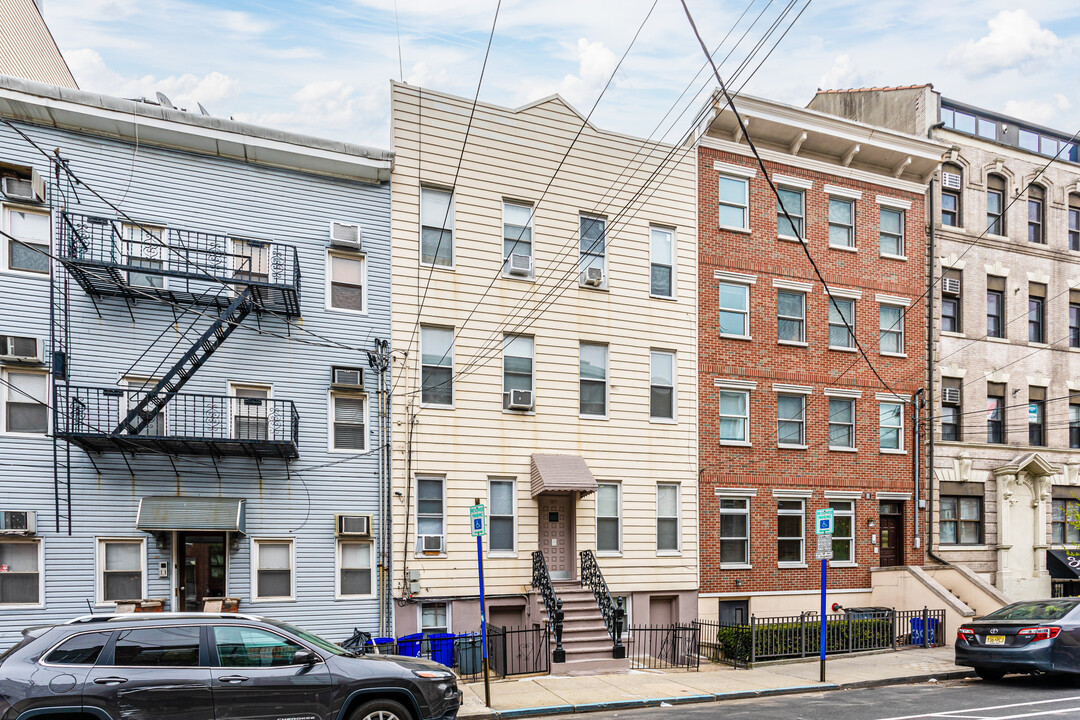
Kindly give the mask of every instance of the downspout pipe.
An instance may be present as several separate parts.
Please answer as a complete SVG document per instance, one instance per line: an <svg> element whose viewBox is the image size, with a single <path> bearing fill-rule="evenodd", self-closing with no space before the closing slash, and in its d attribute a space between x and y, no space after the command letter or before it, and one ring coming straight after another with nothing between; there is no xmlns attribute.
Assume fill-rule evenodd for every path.
<svg viewBox="0 0 1080 720"><path fill-rule="evenodd" d="M935 447L935 427L934 382L935 378L934 351L935 287L936 281L936 222L935 181L932 177L928 186L929 222L929 267L927 300L928 304L927 343L927 405L928 409L927 436L928 440L927 453L927 529L928 535L926 555L934 561L946 565L952 565L934 553L934 500L935 480L934 469ZM934 130L943 126L942 122L929 127L927 135L932 140Z"/></svg>

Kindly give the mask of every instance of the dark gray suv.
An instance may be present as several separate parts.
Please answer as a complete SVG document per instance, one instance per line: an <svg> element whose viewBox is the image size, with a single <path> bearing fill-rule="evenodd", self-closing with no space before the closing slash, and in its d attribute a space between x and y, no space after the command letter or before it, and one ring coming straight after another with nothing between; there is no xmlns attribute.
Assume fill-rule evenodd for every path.
<svg viewBox="0 0 1080 720"><path fill-rule="evenodd" d="M453 671L427 660L394 656L356 655L314 635L271 619L237 614L163 613L83 617L65 624L25 629L23 639L0 657L0 720L381 720L455 720L462 699Z"/></svg>

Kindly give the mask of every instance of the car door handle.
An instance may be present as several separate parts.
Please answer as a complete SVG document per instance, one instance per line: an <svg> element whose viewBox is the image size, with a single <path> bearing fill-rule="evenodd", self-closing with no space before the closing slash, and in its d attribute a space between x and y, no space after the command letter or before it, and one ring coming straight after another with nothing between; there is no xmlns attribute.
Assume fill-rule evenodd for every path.
<svg viewBox="0 0 1080 720"><path fill-rule="evenodd" d="M246 682L248 679L247 677L236 675L229 676L223 676L218 678L218 680L224 683L235 684Z"/></svg>
<svg viewBox="0 0 1080 720"><path fill-rule="evenodd" d="M117 677L102 677L94 679L94 684L105 685L115 685L122 684L127 682L127 678Z"/></svg>

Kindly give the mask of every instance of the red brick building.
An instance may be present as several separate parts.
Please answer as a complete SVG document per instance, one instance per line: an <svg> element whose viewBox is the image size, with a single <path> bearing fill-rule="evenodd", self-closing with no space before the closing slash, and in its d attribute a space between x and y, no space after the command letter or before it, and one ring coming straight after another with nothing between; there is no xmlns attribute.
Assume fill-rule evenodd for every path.
<svg viewBox="0 0 1080 720"><path fill-rule="evenodd" d="M851 605L886 604L871 591L873 567L923 563L916 520L924 493L916 488L914 409L926 377L926 233L925 190L945 148L938 143L756 98L741 97L737 104L792 221L785 218L731 111L714 114L698 141L699 247L700 616L734 619L739 612L765 615L794 613L816 608L821 566L815 559L814 512L831 506L836 513L835 558L830 564L828 601ZM833 294L831 301L799 242L801 237ZM880 380L856 347L864 348Z"/></svg>

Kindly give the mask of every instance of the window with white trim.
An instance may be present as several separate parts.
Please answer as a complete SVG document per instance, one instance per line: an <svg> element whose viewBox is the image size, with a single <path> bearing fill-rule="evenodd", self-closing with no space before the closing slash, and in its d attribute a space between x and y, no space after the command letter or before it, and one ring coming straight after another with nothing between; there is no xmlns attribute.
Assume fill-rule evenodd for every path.
<svg viewBox="0 0 1080 720"><path fill-rule="evenodd" d="M512 390L534 391L534 338L530 336L516 335L505 335L503 346L503 409L510 409Z"/></svg>
<svg viewBox="0 0 1080 720"><path fill-rule="evenodd" d="M512 256L522 256L529 259L528 265L532 266L533 252L533 206L504 200L503 205L503 242L504 274L509 274L512 266ZM532 277L534 272L530 270L525 276Z"/></svg>
<svg viewBox="0 0 1080 720"><path fill-rule="evenodd" d="M49 275L50 261L49 255L51 246L51 217L49 213L24 208L6 207L4 211L5 217L6 232L12 238L4 238L7 249L7 269L44 275Z"/></svg>
<svg viewBox="0 0 1080 720"><path fill-rule="evenodd" d="M805 343L806 306L805 301L805 293L785 290L779 290L777 294L778 338L779 342L794 343Z"/></svg>
<svg viewBox="0 0 1080 720"><path fill-rule="evenodd" d="M48 431L48 377L47 373L7 369L2 371L3 384L0 388L0 396L4 403L4 430L9 433L45 435Z"/></svg>
<svg viewBox="0 0 1080 720"><path fill-rule="evenodd" d="M329 307L333 309L347 310L357 312L366 312L364 301L364 279L365 273L363 256L357 255L347 255L331 251L328 255L329 277Z"/></svg>
<svg viewBox="0 0 1080 720"><path fill-rule="evenodd" d="M718 220L720 228L748 229L748 209L749 179L720 174L718 181L718 197L719 205Z"/></svg>
<svg viewBox="0 0 1080 720"><path fill-rule="evenodd" d="M596 492L596 544L597 552L616 553L621 552L621 488L619 483L599 483Z"/></svg>
<svg viewBox="0 0 1080 720"><path fill-rule="evenodd" d="M805 524L804 499L777 499L777 558L779 564L804 564L804 532Z"/></svg>
<svg viewBox="0 0 1080 720"><path fill-rule="evenodd" d="M674 353L661 351L650 351L650 419L675 420L675 379L676 365Z"/></svg>
<svg viewBox="0 0 1080 720"><path fill-rule="evenodd" d="M421 228L421 243L420 258L421 264L449 267L454 266L454 197L451 192L429 188L421 188L420 218Z"/></svg>
<svg viewBox="0 0 1080 720"><path fill-rule="evenodd" d="M830 500L829 506L834 512L834 528L832 544L833 550L832 563L853 563L855 559L853 553L854 501L850 500Z"/></svg>
<svg viewBox="0 0 1080 720"><path fill-rule="evenodd" d="M373 594L373 548L371 542L340 539L338 543L338 597L344 598L353 597L365 597Z"/></svg>
<svg viewBox="0 0 1080 720"><path fill-rule="evenodd" d="M511 479L489 479L489 500L488 515L489 519L488 538L488 545L489 551L498 552L514 552L516 548L516 502L515 481Z"/></svg>
<svg viewBox="0 0 1080 720"><path fill-rule="evenodd" d="M905 250L904 234L905 224L905 215L904 210L882 207L880 211L879 251L881 255L900 257L904 256Z"/></svg>
<svg viewBox="0 0 1080 720"><path fill-rule="evenodd" d="M655 297L670 298L675 296L674 281L675 249L675 233L672 229L650 226L650 294Z"/></svg>
<svg viewBox="0 0 1080 720"><path fill-rule="evenodd" d="M829 397L829 413L828 422L829 444L830 449L834 448L841 449L855 449L855 400L851 398Z"/></svg>
<svg viewBox="0 0 1080 720"><path fill-rule="evenodd" d="M420 603L420 632L426 634L447 633L449 628L448 621L448 606L446 602Z"/></svg>
<svg viewBox="0 0 1080 720"><path fill-rule="evenodd" d="M233 438L247 440L265 440L269 438L270 426L269 401L272 395L272 387L268 385L243 384L229 383L231 397L230 404Z"/></svg>
<svg viewBox="0 0 1080 720"><path fill-rule="evenodd" d="M657 488L657 552L678 552L680 548L680 485L675 483L658 483Z"/></svg>
<svg viewBox="0 0 1080 720"><path fill-rule="evenodd" d="M122 227L124 242L124 261L127 265L147 271L129 270L127 276L129 284L140 287L163 288L165 284L165 278L160 272L163 266L162 256L169 252L163 245L168 242L166 227L153 226L142 223L136 224L124 223Z"/></svg>
<svg viewBox="0 0 1080 720"><path fill-rule="evenodd" d="M838 298L834 296L830 300L828 319L829 348L841 348L848 349L855 348L855 342L853 333L855 318L855 299Z"/></svg>
<svg viewBox="0 0 1080 720"><path fill-rule="evenodd" d="M905 350L904 333L904 318L905 308L901 306L881 304L879 309L880 315L880 352L884 354L903 354Z"/></svg>
<svg viewBox="0 0 1080 720"><path fill-rule="evenodd" d="M781 237L804 240L805 191L801 190L781 187L777 188L778 198L778 235Z"/></svg>
<svg viewBox="0 0 1080 720"><path fill-rule="evenodd" d="M579 230L580 248L579 263L580 281L583 286L586 278L586 271L590 268L600 268L603 272L603 281L598 287L607 287L606 229L606 218L598 217L581 214L579 218Z"/></svg>
<svg viewBox="0 0 1080 720"><path fill-rule="evenodd" d="M750 499L745 497L720 497L719 501L720 525L720 558L721 568L725 565L749 565L749 551Z"/></svg>
<svg viewBox="0 0 1080 720"><path fill-rule="evenodd" d="M122 378L122 382L126 387L126 402L120 411L120 420L124 419L130 411L134 409L146 394L159 382L161 378L150 378L126 376ZM138 434L146 436L167 436L169 405L165 405L159 409L155 415Z"/></svg>
<svg viewBox="0 0 1080 720"><path fill-rule="evenodd" d="M743 284L724 282L720 282L718 286L719 332L721 336L742 337L749 337L749 287Z"/></svg>
<svg viewBox="0 0 1080 720"><path fill-rule="evenodd" d="M40 540L0 540L0 567L6 568L0 573L0 607L7 605L37 605L42 603L41 593Z"/></svg>
<svg viewBox="0 0 1080 720"><path fill-rule="evenodd" d="M579 350L579 411L581 415L600 417L606 417L607 411L608 346L601 344L581 342Z"/></svg>
<svg viewBox="0 0 1080 720"><path fill-rule="evenodd" d="M805 447L805 396L800 394L794 395L778 394L777 399L778 429L778 442L780 446Z"/></svg>
<svg viewBox="0 0 1080 720"><path fill-rule="evenodd" d="M421 402L427 405L442 406L452 406L454 399L454 331L450 328L427 326L421 326Z"/></svg>
<svg viewBox="0 0 1080 720"><path fill-rule="evenodd" d="M733 390L720 390L719 395L719 442L735 442L742 443L749 442L749 391Z"/></svg>
<svg viewBox="0 0 1080 720"><path fill-rule="evenodd" d="M854 201L849 199L830 197L828 201L828 229L829 245L833 247L850 248L855 248L855 232Z"/></svg>
<svg viewBox="0 0 1080 720"><path fill-rule="evenodd" d="M105 603L144 598L145 547L142 539L98 539L98 600Z"/></svg>
<svg viewBox="0 0 1080 720"><path fill-rule="evenodd" d="M880 449L885 450L903 450L903 431L904 421L903 404L899 403L881 402L879 406L880 428Z"/></svg>
<svg viewBox="0 0 1080 720"><path fill-rule="evenodd" d="M367 404L366 396L361 394L338 391L331 391L331 450L365 451L367 447L367 434L366 430Z"/></svg>
<svg viewBox="0 0 1080 720"><path fill-rule="evenodd" d="M255 586L252 600L291 600L295 597L293 565L294 553L294 541L290 539L254 539L253 544L253 564L256 570Z"/></svg>
<svg viewBox="0 0 1080 720"><path fill-rule="evenodd" d="M417 552L445 552L445 532L444 528L445 508L444 494L445 480L442 476L417 477L417 504L416 508L417 518Z"/></svg>

